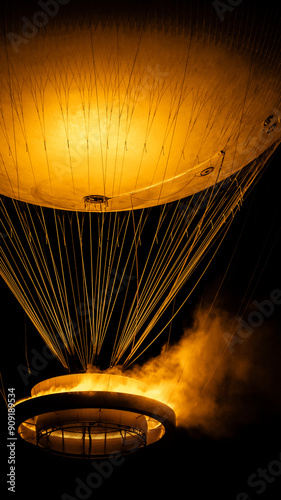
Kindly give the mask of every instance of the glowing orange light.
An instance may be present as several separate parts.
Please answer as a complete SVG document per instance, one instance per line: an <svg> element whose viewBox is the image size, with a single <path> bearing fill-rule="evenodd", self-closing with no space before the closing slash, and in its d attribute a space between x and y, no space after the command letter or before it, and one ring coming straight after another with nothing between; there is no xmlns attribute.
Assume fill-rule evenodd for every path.
<svg viewBox="0 0 281 500"><path fill-rule="evenodd" d="M120 375L88 373L74 375L68 375L47 380L38 384L33 388L31 398L18 402L18 410L25 415L21 420L18 430L19 434L24 440L57 453L74 456L105 456L115 452L130 453L141 447L151 444L163 437L168 426L174 425L174 411L166 405L147 397L148 389L144 383ZM28 416L29 411L36 413L33 417Z"/></svg>
<svg viewBox="0 0 281 500"><path fill-rule="evenodd" d="M268 68L259 64L258 55L253 63L250 82L248 56L237 47L228 52L209 36L189 38L190 34L170 31L153 30L143 27L141 31L128 29L121 23L118 27L114 25L77 26L70 30L54 27L43 35L39 33L33 43L21 46L19 53L14 52L11 46L0 55L2 86L0 90L0 152L4 168L1 180L1 194L35 204L71 210L85 210L83 198L88 195L98 194L110 198L106 210L126 210L165 203L190 195L215 183L220 167L220 181L241 168L267 149L280 135L280 125L271 136L261 137L263 121L267 118L265 108L272 111L279 99L278 74L271 73L270 79L266 79ZM244 147L255 137L260 138L254 147ZM242 90L247 86L247 101ZM222 166L222 149L226 155Z"/></svg>

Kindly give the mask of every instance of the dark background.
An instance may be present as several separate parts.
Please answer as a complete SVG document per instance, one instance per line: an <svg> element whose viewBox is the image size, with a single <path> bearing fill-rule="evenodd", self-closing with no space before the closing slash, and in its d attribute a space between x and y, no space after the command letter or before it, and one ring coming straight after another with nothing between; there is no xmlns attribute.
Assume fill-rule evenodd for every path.
<svg viewBox="0 0 281 500"><path fill-rule="evenodd" d="M198 429L176 428L172 435L150 447L125 458L122 464L113 467L113 471L91 495L82 498L103 498L112 495L130 499L142 494L149 499L167 496L197 500L212 498L228 500L238 500L238 492L246 492L251 500L281 499L281 474L276 476L261 495L247 485L248 478L260 468L267 468L272 461L281 459L280 418L281 413L279 400L261 397L258 392L245 401L245 413L249 404L256 405L259 410L253 422L238 425L231 437L216 439L208 436ZM281 152L279 148L264 174L251 194L245 201L213 262L202 281L173 324L171 337L178 340L186 327L192 324L193 310L199 305L209 304L220 284L229 261L233 257L232 264L221 289L216 304L235 315L246 291L245 303L268 298L272 290L281 288L280 256L281 252L281 240L280 227L281 205L280 186ZM4 400L1 398L1 416L3 420L1 427L1 489L4 498L52 499L60 500L65 492L76 499L76 478L86 481L87 476L94 470L90 462L57 457L39 450L18 439L16 449L16 493L8 495L6 487L6 448L7 426ZM15 387L17 398L26 397L32 386L41 380L62 373L62 369L55 360L50 360L46 366L42 365L37 376L30 376L26 386L16 368L21 364L26 365L24 332L26 328L29 356L33 349L41 353L44 345L5 284L1 281L1 371L5 388ZM269 387L274 386L277 393L280 386L280 370L275 358L279 358L280 346L281 306L275 308L274 314L249 340L251 348L255 349L257 337L261 352L259 359L263 373L269 377ZM155 355L160 351L161 341L156 347ZM254 274L249 291L248 285ZM233 256L234 249L238 240L238 245ZM271 336L266 334L271 329ZM236 359L239 364L239 353Z"/></svg>

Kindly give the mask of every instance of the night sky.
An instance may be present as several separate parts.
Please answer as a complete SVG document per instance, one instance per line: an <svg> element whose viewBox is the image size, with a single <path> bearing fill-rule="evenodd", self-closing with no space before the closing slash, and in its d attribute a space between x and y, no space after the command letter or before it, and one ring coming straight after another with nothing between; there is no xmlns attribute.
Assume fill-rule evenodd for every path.
<svg viewBox="0 0 281 500"><path fill-rule="evenodd" d="M281 305L276 305L272 315L265 319L261 327L256 327L253 335L232 354L230 362L239 364L241 356L254 351L259 375L263 374L268 392L251 394L238 401L246 415L250 404L257 408L255 418L251 421L242 418L231 430L228 437L218 439L206 434L202 429L177 427L173 433L152 446L120 459L119 465L105 466L104 461L98 467L97 462L63 458L46 453L18 439L16 446L16 493L8 495L6 485L7 463L6 452L7 422L4 403L1 398L1 478L0 487L4 498L52 499L58 500L106 498L113 495L126 499L143 495L149 499L168 497L195 500L214 498L218 500L277 500L281 498L281 405L278 394L281 381L279 364L281 340ZM258 183L244 203L216 256L201 282L172 325L172 342L179 340L185 328L192 325L193 311L199 307L209 306L220 284L230 259L232 263L221 288L215 305L230 315L235 315L243 298L248 307L244 313L243 319L253 310L252 302L268 299L273 290L281 289L281 273L280 269L281 239L280 225L281 209L280 183L281 153L279 148ZM0 282L1 304L1 371L5 388L15 387L17 398L27 397L33 385L46 378L64 373L57 360L50 360L39 367L37 376L30 376L25 384L17 369L20 364L26 365L24 333L26 328L29 359L36 353L42 353L44 345L4 282ZM100 485L91 490L82 488L91 472L97 472ZM153 355L161 351L161 340L154 348ZM231 397L226 392L224 398Z"/></svg>

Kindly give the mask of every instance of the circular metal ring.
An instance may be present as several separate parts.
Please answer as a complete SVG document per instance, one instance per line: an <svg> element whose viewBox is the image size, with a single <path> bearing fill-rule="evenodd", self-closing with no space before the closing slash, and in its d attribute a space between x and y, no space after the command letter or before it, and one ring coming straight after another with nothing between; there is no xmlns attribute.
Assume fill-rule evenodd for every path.
<svg viewBox="0 0 281 500"><path fill-rule="evenodd" d="M116 453L127 454L153 443L169 433L175 425L175 413L169 406L153 399L143 396L117 392L95 391L79 392L66 392L33 397L18 403L16 412L19 435L26 441L55 453L78 458L102 458Z"/></svg>
<svg viewBox="0 0 281 500"><path fill-rule="evenodd" d="M200 176L206 176L210 174L212 171L213 173L214 167L209 167L205 169L200 172Z"/></svg>

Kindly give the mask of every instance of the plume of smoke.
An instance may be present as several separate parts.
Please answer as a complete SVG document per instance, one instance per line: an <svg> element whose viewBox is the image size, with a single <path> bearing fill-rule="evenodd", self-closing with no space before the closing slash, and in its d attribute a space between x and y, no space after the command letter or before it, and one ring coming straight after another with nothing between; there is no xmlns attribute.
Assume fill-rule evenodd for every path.
<svg viewBox="0 0 281 500"><path fill-rule="evenodd" d="M164 347L160 355L150 360L143 365L133 367L127 374L148 384L150 388L150 395L172 406L177 414L177 425L193 429L213 437L221 437L233 435L242 425L255 423L266 410L280 411L278 384L276 378L279 373L279 362L274 345L274 328L270 325L265 325L242 344L238 344L234 353L230 352L224 339L224 333L233 331L234 319L224 311L217 309L208 318L203 310L195 312L193 327L185 332L180 341L168 349Z"/></svg>

